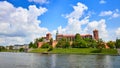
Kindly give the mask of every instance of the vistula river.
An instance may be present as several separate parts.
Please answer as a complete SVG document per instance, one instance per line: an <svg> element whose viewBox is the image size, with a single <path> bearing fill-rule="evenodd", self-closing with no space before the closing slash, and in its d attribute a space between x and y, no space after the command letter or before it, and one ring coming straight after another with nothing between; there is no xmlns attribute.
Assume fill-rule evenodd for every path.
<svg viewBox="0 0 120 68"><path fill-rule="evenodd" d="M120 68L120 56L106 55L88 55L72 54L47 54L31 53L14 53L4 52L0 52L0 68Z"/></svg>

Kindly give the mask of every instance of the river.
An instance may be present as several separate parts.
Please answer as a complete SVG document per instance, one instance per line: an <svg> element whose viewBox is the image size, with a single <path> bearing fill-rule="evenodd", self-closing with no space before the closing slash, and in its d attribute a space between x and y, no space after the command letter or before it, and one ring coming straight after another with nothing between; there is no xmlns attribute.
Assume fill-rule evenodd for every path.
<svg viewBox="0 0 120 68"><path fill-rule="evenodd" d="M47 54L31 53L14 53L4 52L0 52L0 68L120 68L120 56L104 55L88 55L72 54Z"/></svg>

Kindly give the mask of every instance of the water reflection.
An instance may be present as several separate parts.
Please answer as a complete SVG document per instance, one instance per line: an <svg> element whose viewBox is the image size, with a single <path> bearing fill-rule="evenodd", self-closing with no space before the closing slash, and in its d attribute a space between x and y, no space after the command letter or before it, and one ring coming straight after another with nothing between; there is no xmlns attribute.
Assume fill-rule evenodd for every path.
<svg viewBox="0 0 120 68"><path fill-rule="evenodd" d="M0 53L0 68L118 68L120 67L119 62L120 64L120 56L116 56L104 55L83 55L67 54L47 54L31 53Z"/></svg>

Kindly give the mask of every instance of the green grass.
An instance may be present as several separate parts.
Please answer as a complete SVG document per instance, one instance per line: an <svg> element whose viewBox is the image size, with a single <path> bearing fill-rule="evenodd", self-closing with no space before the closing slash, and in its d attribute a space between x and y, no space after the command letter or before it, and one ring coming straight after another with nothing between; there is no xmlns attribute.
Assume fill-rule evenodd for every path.
<svg viewBox="0 0 120 68"><path fill-rule="evenodd" d="M67 49L63 48L54 48L53 50L48 53L52 53L63 54L107 54L114 55L118 54L116 49L103 49L99 50L101 49L91 48L65 48ZM36 48L38 49L34 49L29 52L36 53L40 53L47 52L48 49Z"/></svg>

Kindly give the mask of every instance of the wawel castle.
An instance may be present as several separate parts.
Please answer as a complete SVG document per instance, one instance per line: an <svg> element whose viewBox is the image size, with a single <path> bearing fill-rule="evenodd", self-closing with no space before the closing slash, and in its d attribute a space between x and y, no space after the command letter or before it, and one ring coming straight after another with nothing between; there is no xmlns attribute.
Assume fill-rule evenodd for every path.
<svg viewBox="0 0 120 68"><path fill-rule="evenodd" d="M74 42L75 36L76 35L72 35L66 34L68 35L63 34L59 34L57 31L56 36L56 41L55 39L52 43L52 47L55 47L58 41L62 39L63 38L65 38L72 43L73 40ZM98 30L94 29L96 30L93 30L93 35L89 34L87 34L81 35L82 38L86 38L95 39L97 41L99 38ZM47 32L46 37L41 37L43 38L43 42L38 42L38 45L37 45L39 49L44 43L49 43L51 38L52 38L52 36L49 32L48 34Z"/></svg>

